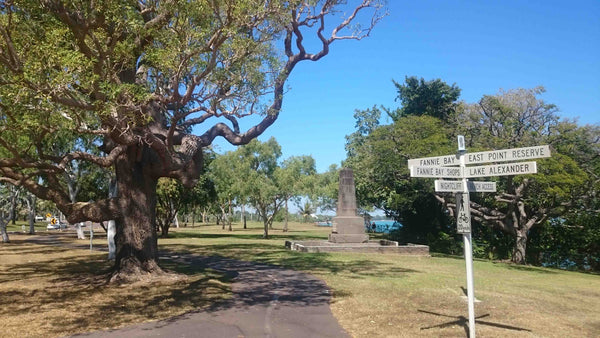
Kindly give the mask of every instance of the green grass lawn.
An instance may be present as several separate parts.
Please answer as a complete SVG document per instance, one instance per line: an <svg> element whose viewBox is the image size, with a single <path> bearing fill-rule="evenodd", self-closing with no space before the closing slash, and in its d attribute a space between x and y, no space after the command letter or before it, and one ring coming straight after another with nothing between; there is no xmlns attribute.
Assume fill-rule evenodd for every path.
<svg viewBox="0 0 600 338"><path fill-rule="evenodd" d="M11 221L7 226L7 231L12 232L29 232L29 223L24 221L18 221L13 225ZM42 222L38 222L34 223L35 230L36 232L45 231L47 230L47 226L49 222L44 221Z"/></svg>
<svg viewBox="0 0 600 338"><path fill-rule="evenodd" d="M465 263L461 257L424 257L387 254L303 253L287 251L284 246L285 239L296 240L326 238L331 229L310 224L290 223L290 232L282 233L280 224L276 224L269 240L262 239L262 226L257 223L249 223L248 230L235 223L232 233L216 225L174 228L170 237L159 239L159 249L175 253L186 253L208 256L215 255L280 265L313 274L325 280L333 292L332 311L341 324L354 337L466 336L467 306L462 289L465 285ZM151 291L137 287L121 287L115 295L106 291L104 286L83 286L81 281L72 292L59 291L52 297L28 298L25 310L13 311L29 295L39 295L69 285L71 280L94 280L94 271L108 267L101 254L87 251L46 248L42 256L36 250L22 242L1 246L0 279L0 315L9 326L8 333L31 329L31 336L57 336L110 325L86 315L85 326L77 315L67 322L80 323L61 329L48 324L34 330L23 323L31 311L62 311L63 316L73 312L97 314L108 309L117 314L124 312L120 307L125 306L129 315L116 324L123 325L131 322L151 320L205 306L212 300L229 296L229 280L214 271L199 270L193 271L165 260L162 264L188 275L192 282L153 287ZM474 267L476 298L477 334L482 337L514 336L533 337L600 337L600 276L596 275L475 260ZM161 298L163 311L168 308L168 314L144 309L144 301ZM97 231L94 246L106 246L103 234ZM191 294L199 295L193 301L183 302ZM87 302L88 297L97 297L97 302ZM77 288L83 288L85 292L79 293ZM50 300L49 304L35 304Z"/></svg>

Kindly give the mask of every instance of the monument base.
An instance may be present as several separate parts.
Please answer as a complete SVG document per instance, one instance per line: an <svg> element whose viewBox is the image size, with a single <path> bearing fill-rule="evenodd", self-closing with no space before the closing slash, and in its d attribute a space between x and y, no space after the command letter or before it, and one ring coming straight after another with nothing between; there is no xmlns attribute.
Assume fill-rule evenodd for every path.
<svg viewBox="0 0 600 338"><path fill-rule="evenodd" d="M406 245L398 245L398 242L385 240L373 241L373 240L363 243L333 243L330 241L314 241L285 241L286 248L295 251L310 253L347 252L345 253L384 253L406 255L429 256L429 247L425 245L408 244Z"/></svg>
<svg viewBox="0 0 600 338"><path fill-rule="evenodd" d="M332 220L332 233L343 234L364 235L365 231L364 218L359 216L335 216Z"/></svg>
<svg viewBox="0 0 600 338"><path fill-rule="evenodd" d="M366 234L343 234L331 233L333 234L329 234L329 242L336 243L365 243L369 241L369 236Z"/></svg>

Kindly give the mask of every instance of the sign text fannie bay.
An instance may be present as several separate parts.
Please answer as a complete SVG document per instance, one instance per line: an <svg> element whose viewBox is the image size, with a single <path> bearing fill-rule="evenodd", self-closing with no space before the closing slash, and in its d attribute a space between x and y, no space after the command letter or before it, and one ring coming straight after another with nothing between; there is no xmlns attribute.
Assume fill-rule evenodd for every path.
<svg viewBox="0 0 600 338"><path fill-rule="evenodd" d="M431 158L424 158L419 160L419 166L446 166L455 164L457 162L454 155L453 155L448 156Z"/></svg>

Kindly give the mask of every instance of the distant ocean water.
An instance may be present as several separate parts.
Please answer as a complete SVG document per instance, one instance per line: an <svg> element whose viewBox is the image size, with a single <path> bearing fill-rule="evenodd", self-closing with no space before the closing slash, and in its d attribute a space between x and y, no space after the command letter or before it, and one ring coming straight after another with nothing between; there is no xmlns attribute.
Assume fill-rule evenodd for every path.
<svg viewBox="0 0 600 338"><path fill-rule="evenodd" d="M394 230L398 229L403 226L398 222L391 220L379 220L377 221L376 221L371 222L372 225L373 222L377 225L376 226L375 232L380 233L388 233ZM320 226L327 227L331 227L333 222L329 221L322 221L320 222L315 222L315 225ZM368 227L370 228L366 229L369 232L373 231L371 227Z"/></svg>
<svg viewBox="0 0 600 338"><path fill-rule="evenodd" d="M371 222L371 224L374 222L376 224L376 228L375 232L380 233L388 233L393 230L399 229L399 228L403 226L399 223L393 220L380 220L376 221Z"/></svg>

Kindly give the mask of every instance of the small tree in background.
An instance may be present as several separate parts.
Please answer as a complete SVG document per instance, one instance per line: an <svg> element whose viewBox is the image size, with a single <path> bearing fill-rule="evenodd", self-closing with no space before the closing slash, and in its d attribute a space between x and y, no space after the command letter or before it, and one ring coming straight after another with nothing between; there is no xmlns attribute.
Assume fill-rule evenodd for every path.
<svg viewBox="0 0 600 338"><path fill-rule="evenodd" d="M283 231L288 232L289 202L290 199L297 198L310 195L314 187L314 177L316 173L315 164L315 160L310 156L293 156L283 161L282 165L276 173L276 178L282 194L285 200L284 207L285 214L284 219Z"/></svg>

